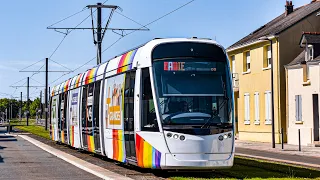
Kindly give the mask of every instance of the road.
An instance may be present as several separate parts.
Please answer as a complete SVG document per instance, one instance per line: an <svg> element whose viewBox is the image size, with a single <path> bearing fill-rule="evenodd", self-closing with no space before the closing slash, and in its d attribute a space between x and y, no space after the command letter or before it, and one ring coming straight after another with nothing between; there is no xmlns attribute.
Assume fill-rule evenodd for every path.
<svg viewBox="0 0 320 180"><path fill-rule="evenodd" d="M99 179L99 178L68 163L46 152L20 137L16 136L8 136L3 134L7 131L4 127L0 127L0 179L31 179L35 180L42 179L91 179L89 180Z"/></svg>

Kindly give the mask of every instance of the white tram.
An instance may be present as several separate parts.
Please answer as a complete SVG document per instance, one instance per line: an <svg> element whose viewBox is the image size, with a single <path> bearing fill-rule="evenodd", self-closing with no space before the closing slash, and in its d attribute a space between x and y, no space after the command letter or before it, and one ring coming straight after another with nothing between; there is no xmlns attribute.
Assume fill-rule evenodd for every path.
<svg viewBox="0 0 320 180"><path fill-rule="evenodd" d="M141 46L112 59L107 62L78 75L52 88L50 103L50 133L52 140L67 144L73 147L96 153L121 162L136 165L143 168L176 169L206 169L227 168L233 166L234 152L234 123L233 96L229 66L229 62L224 48L212 40L192 38L179 39L155 39Z"/></svg>

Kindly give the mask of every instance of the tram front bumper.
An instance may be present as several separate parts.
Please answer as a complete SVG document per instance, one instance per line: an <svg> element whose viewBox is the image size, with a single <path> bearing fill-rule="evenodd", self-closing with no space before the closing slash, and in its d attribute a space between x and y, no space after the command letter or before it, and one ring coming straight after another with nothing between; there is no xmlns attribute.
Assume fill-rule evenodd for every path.
<svg viewBox="0 0 320 180"><path fill-rule="evenodd" d="M234 153L222 154L172 154L166 153L165 156L165 167L162 167L162 169L214 169L231 168L233 165L234 157Z"/></svg>

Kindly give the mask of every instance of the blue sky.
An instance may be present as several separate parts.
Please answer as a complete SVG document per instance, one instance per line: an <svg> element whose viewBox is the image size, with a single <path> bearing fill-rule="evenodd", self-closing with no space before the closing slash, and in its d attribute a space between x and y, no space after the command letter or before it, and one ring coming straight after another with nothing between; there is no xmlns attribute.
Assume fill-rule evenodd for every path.
<svg viewBox="0 0 320 180"><path fill-rule="evenodd" d="M105 1L87 0L60 0L50 1L36 0L30 1L16 0L14 4L10 1L1 1L2 8L0 12L0 22L1 26L0 33L0 98L6 96L3 92L14 96L20 96L21 91L26 95L26 88L20 88L16 89L9 86L20 80L24 80L14 85L24 85L27 76L31 76L32 73L18 72L22 69L33 63L50 56L63 37L61 33L46 29L46 27L70 15L82 10L87 5ZM194 2L147 27L151 30L136 32L122 39L103 54L103 62L131 48L157 37L203 37L215 39L226 48L262 25L284 12L285 0L247 0L243 1L235 0L195 0ZM51 59L73 69L95 57L96 51L92 38L92 32L88 30L77 30L69 34ZM118 5L124 10L120 12L142 24L147 24L170 11L184 4L190 0L109 0L106 4ZM109 27L126 28L141 28L137 24L115 13ZM88 15L90 11L86 10L79 14L56 25L56 27L74 27ZM120 37L108 30L103 43L103 50ZM61 82L66 79L95 65L97 61L93 60L78 71L63 77L50 86ZM40 73L33 76L29 84L37 86L44 84L45 74ZM37 96L42 88L30 88L30 95L32 99ZM297 7L308 3L312 0L293 0L293 4ZM63 73L49 73L49 83L60 77ZM50 61L50 70L66 70ZM42 61L26 70L37 70L45 63ZM90 18L79 27L91 27ZM103 20L107 15L108 11L103 11Z"/></svg>

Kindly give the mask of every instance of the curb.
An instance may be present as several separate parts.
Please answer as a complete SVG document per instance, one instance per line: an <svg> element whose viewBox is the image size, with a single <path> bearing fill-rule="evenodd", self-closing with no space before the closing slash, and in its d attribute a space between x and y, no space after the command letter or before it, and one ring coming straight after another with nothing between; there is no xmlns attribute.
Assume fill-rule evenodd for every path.
<svg viewBox="0 0 320 180"><path fill-rule="evenodd" d="M127 177L121 175L108 170L101 167L80 159L76 157L61 151L51 147L45 144L30 137L24 135L20 135L18 136L26 140L40 148L49 153L73 165L81 169L90 173L103 179L110 180L132 180L131 178Z"/></svg>
<svg viewBox="0 0 320 180"><path fill-rule="evenodd" d="M236 156L246 157L248 158L252 158L256 159L269 161L288 164L299 166L304 166L314 168L320 169L320 165L307 163L292 161L288 160L284 160L273 158L266 157L260 156L251 155L239 153L235 153Z"/></svg>

